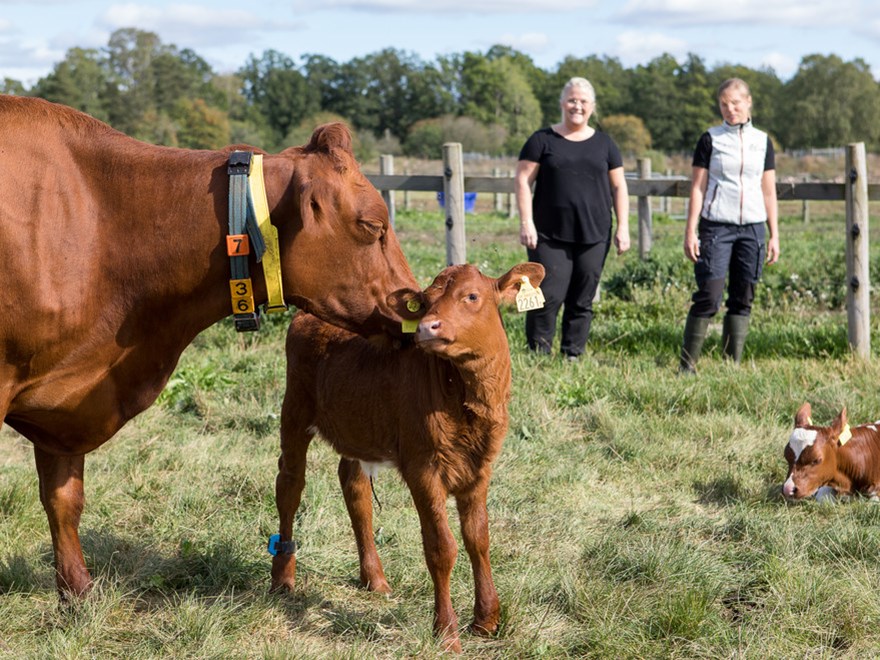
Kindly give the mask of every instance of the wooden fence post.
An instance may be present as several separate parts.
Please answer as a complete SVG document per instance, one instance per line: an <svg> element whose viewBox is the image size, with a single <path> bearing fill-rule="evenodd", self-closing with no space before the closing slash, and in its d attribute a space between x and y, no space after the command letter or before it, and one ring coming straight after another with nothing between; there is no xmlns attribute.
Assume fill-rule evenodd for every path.
<svg viewBox="0 0 880 660"><path fill-rule="evenodd" d="M444 204L446 217L447 239L447 265L460 264L466 263L466 249L464 183L462 145L458 143L444 143L443 148L443 171Z"/></svg>
<svg viewBox="0 0 880 660"><path fill-rule="evenodd" d="M517 217L518 211L515 192L510 192L508 195L508 217L513 218ZM515 171L510 171L509 174L510 178L513 179L515 175Z"/></svg>
<svg viewBox="0 0 880 660"><path fill-rule="evenodd" d="M404 190L403 195L403 199L404 209L408 211L411 209L411 190ZM409 169L405 167L404 172L405 175L409 175L410 173Z"/></svg>
<svg viewBox="0 0 880 660"><path fill-rule="evenodd" d="M870 357L869 244L868 222L869 218L867 172L865 143L848 144L846 151L846 179L845 192L847 237L846 250L847 272L847 311L849 344L857 356L866 359Z"/></svg>
<svg viewBox="0 0 880 660"><path fill-rule="evenodd" d="M640 259L645 260L649 255L652 245L652 220L651 201L650 197L644 196L638 196L638 235L639 255ZM646 180L651 179L651 162L650 158L637 158L639 178Z"/></svg>
<svg viewBox="0 0 880 660"><path fill-rule="evenodd" d="M388 209L390 223L393 229L395 225L395 199L393 190L382 190L382 196ZM394 175L394 162L393 155L380 155L380 174L385 175Z"/></svg>
<svg viewBox="0 0 880 660"><path fill-rule="evenodd" d="M503 210L503 193L495 193L494 198L494 208L497 213L501 213ZM493 177L497 179L501 177L501 172L500 168L493 168Z"/></svg>

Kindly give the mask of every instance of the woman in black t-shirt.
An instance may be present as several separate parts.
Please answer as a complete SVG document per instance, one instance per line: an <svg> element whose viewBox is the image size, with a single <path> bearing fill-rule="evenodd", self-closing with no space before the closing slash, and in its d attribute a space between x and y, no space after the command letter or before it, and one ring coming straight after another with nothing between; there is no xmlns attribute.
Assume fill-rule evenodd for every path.
<svg viewBox="0 0 880 660"><path fill-rule="evenodd" d="M596 103L592 85L585 78L572 78L565 84L560 97L562 122L535 132L522 147L515 175L516 196L520 217L520 241L527 249L529 259L545 265L546 275L541 286L545 299L545 308L526 313L526 332L529 348L539 353L549 353L553 342L558 312L563 307L560 351L568 359L576 359L583 351L588 338L593 314L592 304L612 239L619 255L629 249L629 199L620 152L611 138L587 125ZM612 207L617 218L617 230L612 234Z"/></svg>

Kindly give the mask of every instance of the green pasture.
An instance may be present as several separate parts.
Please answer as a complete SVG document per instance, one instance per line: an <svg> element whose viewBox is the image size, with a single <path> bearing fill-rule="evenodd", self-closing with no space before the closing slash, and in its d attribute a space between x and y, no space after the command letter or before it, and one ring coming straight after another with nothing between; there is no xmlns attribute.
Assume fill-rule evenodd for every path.
<svg viewBox="0 0 880 660"><path fill-rule="evenodd" d="M691 269L681 253L682 222L656 215L652 258L639 262L633 217L633 251L621 258L610 254L587 354L577 364L525 352L522 317L505 310L514 370L510 431L495 469L489 500L493 569L503 608L500 634L488 640L462 633L465 658L875 658L880 648L880 505L859 497L847 502L786 504L778 494L786 472L782 451L798 405L810 400L817 423L829 421L845 404L854 423L880 419L880 359L863 362L849 355L846 330L843 204L812 212L809 226L794 212L781 221L782 260L765 271L742 366L733 366L720 359L720 322L713 328L696 378L677 375L677 353L691 289ZM55 594L48 526L39 502L31 446L7 428L0 432L0 658L401 658L442 656L431 634L432 588L422 555L418 519L405 486L392 471L377 479L376 537L393 593L389 598L359 590L356 551L336 477L336 455L319 441L311 449L306 493L294 528L300 545L298 587L293 595L270 595L266 538L276 530L274 487L284 369L283 340L287 319L273 319L259 334L237 335L227 320L197 337L159 401L86 460L87 503L80 534L97 589L85 601L61 607ZM496 276L524 257L514 220L487 213L468 216L469 260ZM445 265L445 230L440 212L398 212L397 231L422 286ZM469 564L462 547L453 577L453 599L463 626L470 622L473 595ZM880 282L880 263L873 249L872 280ZM458 537L456 510L450 502L450 517Z"/></svg>

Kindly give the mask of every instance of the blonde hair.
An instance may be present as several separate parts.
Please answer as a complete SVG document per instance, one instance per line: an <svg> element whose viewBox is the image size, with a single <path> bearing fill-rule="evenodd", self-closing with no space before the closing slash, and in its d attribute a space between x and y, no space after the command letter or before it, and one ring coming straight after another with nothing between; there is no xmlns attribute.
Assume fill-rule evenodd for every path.
<svg viewBox="0 0 880 660"><path fill-rule="evenodd" d="M729 78L720 84L717 93L717 97L720 98L723 93L728 89L732 87L740 87L747 96L751 96L749 85L743 80L739 78Z"/></svg>
<svg viewBox="0 0 880 660"><path fill-rule="evenodd" d="M594 89L591 83L586 78L580 77L572 77L567 81L562 90L560 96L560 102L563 102L567 94L571 89L576 88L580 89L586 93L592 103L595 104L596 98Z"/></svg>

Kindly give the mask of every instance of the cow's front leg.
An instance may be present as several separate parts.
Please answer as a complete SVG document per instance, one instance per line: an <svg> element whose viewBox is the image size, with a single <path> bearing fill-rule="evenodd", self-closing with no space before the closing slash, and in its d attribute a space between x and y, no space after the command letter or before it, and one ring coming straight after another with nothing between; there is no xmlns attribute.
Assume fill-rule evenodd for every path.
<svg viewBox="0 0 880 660"><path fill-rule="evenodd" d="M354 533L359 557L361 585L368 590L383 593L390 593L391 589L386 579L381 562L376 549L372 525L371 483L368 477L361 468L359 461L341 458L338 469L338 475Z"/></svg>
<svg viewBox="0 0 880 660"><path fill-rule="evenodd" d="M279 470L276 480L276 505L279 516L279 531L281 544L292 544L293 540L292 527L295 514L300 504L305 482L306 458L308 449L312 436L305 424L295 422L295 414L286 415L282 413L281 454L278 463ZM271 575L271 591L290 590L294 588L296 572L296 556L294 552L284 549L291 547L282 545L282 549L273 556ZM290 402L286 397L284 404L285 408Z"/></svg>
<svg viewBox="0 0 880 660"><path fill-rule="evenodd" d="M84 562L78 529L84 505L83 475L84 471L84 455L68 456L50 454L35 446L34 451L39 480L40 499L48 518L53 546L57 588L62 597L82 595L91 589L92 581Z"/></svg>
<svg viewBox="0 0 880 660"><path fill-rule="evenodd" d="M499 601L492 577L489 550L488 517L486 503L488 480L481 480L475 487L456 496L456 500L460 518L462 537L472 565L475 587L474 621L471 626L471 632L484 635L492 634L497 631L500 615Z"/></svg>
<svg viewBox="0 0 880 660"><path fill-rule="evenodd" d="M432 475L427 465L421 470L416 470L414 474L404 475L413 497L419 516L424 550L427 566L433 581L435 598L434 633L442 639L446 649L455 652L461 652L461 648L458 630L458 620L452 605L450 590L450 579L457 553L457 545L448 525L446 509L446 500L447 494L440 480Z"/></svg>

